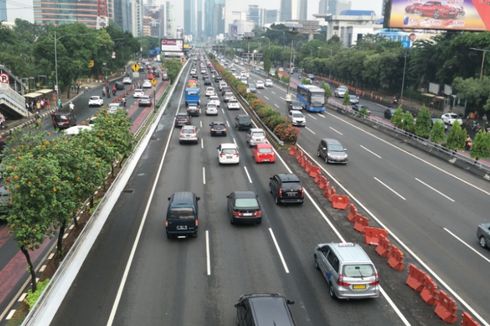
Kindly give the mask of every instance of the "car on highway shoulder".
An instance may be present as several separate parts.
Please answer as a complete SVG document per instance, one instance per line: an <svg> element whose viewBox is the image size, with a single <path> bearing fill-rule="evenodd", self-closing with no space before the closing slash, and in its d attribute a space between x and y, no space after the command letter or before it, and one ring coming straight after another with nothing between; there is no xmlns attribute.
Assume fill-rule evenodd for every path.
<svg viewBox="0 0 490 326"><path fill-rule="evenodd" d="M145 94L143 90L144 89L135 89L133 94L133 98L139 98L143 96L145 96Z"/></svg>
<svg viewBox="0 0 490 326"><path fill-rule="evenodd" d="M346 150L343 146L338 140L330 138L325 138L320 141L317 151L317 156L323 159L327 163L332 163L347 164L348 160L348 156Z"/></svg>
<svg viewBox="0 0 490 326"><path fill-rule="evenodd" d="M271 79L266 79L265 82L265 86L268 87L272 87L273 85L273 83Z"/></svg>
<svg viewBox="0 0 490 326"><path fill-rule="evenodd" d="M335 97L338 97L343 98L345 94L348 90L348 87L344 85L340 85L342 86L337 87L334 92Z"/></svg>
<svg viewBox="0 0 490 326"><path fill-rule="evenodd" d="M449 112L441 115L441 118L445 124L452 126L456 121L461 125L463 124L463 121L460 116L456 113Z"/></svg>
<svg viewBox="0 0 490 326"><path fill-rule="evenodd" d="M349 94L349 102L352 106L353 105L359 104L359 98L358 96L353 94Z"/></svg>
<svg viewBox="0 0 490 326"><path fill-rule="evenodd" d="M192 125L183 125L181 129L179 135L179 143L195 143L197 144L199 140L197 127Z"/></svg>
<svg viewBox="0 0 490 326"><path fill-rule="evenodd" d="M479 245L483 248L485 248L490 249L490 223L483 223L478 226L477 231L477 236L479 243Z"/></svg>
<svg viewBox="0 0 490 326"><path fill-rule="evenodd" d="M99 107L103 105L104 103L104 101L102 97L98 96L92 96L89 98L88 105L89 107L94 106L99 106Z"/></svg>
<svg viewBox="0 0 490 326"><path fill-rule="evenodd" d="M295 326L295 323L288 305L294 304L294 302L277 293L253 293L243 295L239 298L238 302L235 306L237 311L236 318L236 326L268 326L272 325L289 326Z"/></svg>
<svg viewBox="0 0 490 326"><path fill-rule="evenodd" d="M305 117L302 112L301 112L297 110L290 110L288 113L288 118L293 126L303 127L306 125L306 121Z"/></svg>
<svg viewBox="0 0 490 326"><path fill-rule="evenodd" d="M236 144L232 143L222 143L217 147L218 157L218 163L221 164L239 164L240 160L240 158L238 148Z"/></svg>
<svg viewBox="0 0 490 326"><path fill-rule="evenodd" d="M317 245L314 250L314 265L321 273L328 285L329 289L329 293L332 298L345 299L379 298L380 290L378 274L375 266L365 251L359 244L351 243L323 243Z"/></svg>
<svg viewBox="0 0 490 326"><path fill-rule="evenodd" d="M302 184L300 180L295 174L289 173L283 173L281 174L277 174L270 178L269 185L270 191L277 205L289 203L294 204L303 204L304 200L304 190Z"/></svg>
<svg viewBox="0 0 490 326"><path fill-rule="evenodd" d="M143 81L142 87L143 89L147 88L151 88L152 86L152 82L151 84L150 80L147 79Z"/></svg>
<svg viewBox="0 0 490 326"><path fill-rule="evenodd" d="M209 124L210 128L210 135L213 136L226 136L227 134L227 129L225 123L221 121L214 121Z"/></svg>
<svg viewBox="0 0 490 326"><path fill-rule="evenodd" d="M261 143L256 145L256 146L252 148L252 155L256 163L275 163L276 158L275 153L271 144L269 143Z"/></svg>
<svg viewBox="0 0 490 326"><path fill-rule="evenodd" d="M241 108L240 105L236 99L231 99L227 104L228 110L239 110Z"/></svg>
<svg viewBox="0 0 490 326"><path fill-rule="evenodd" d="M151 96L145 95L144 96L140 96L138 100L138 106L143 107L153 106L152 105L152 101L150 97Z"/></svg>
<svg viewBox="0 0 490 326"><path fill-rule="evenodd" d="M218 115L218 107L213 103L208 103L205 110L205 115L210 116L214 116Z"/></svg>
<svg viewBox="0 0 490 326"><path fill-rule="evenodd" d="M246 131L252 128L252 121L250 117L246 114L240 114L235 117L235 127L239 130L244 130Z"/></svg>
<svg viewBox="0 0 490 326"><path fill-rule="evenodd" d="M123 84L132 84L132 79L129 77L124 77L122 81Z"/></svg>
<svg viewBox="0 0 490 326"><path fill-rule="evenodd" d="M263 89L265 88L265 84L264 81L260 80L257 80L256 83L256 88L259 89Z"/></svg>
<svg viewBox="0 0 490 326"><path fill-rule="evenodd" d="M249 129L246 136L246 140L249 146L252 147L258 145L256 144L267 142L267 141L264 130L260 128L253 128Z"/></svg>
<svg viewBox="0 0 490 326"><path fill-rule="evenodd" d="M257 194L252 191L235 191L227 195L227 205L231 224L242 223L253 223L258 224L262 222L262 215L263 215L260 203L259 203Z"/></svg>
<svg viewBox="0 0 490 326"><path fill-rule="evenodd" d="M199 221L199 214L198 201L201 199L192 192L177 192L168 197L169 202L165 222L165 226L167 238L192 236L193 237L197 237Z"/></svg>
<svg viewBox="0 0 490 326"><path fill-rule="evenodd" d="M191 117L185 112L178 112L175 117L175 121L174 126L177 127L181 127L185 125L190 125L191 123Z"/></svg>

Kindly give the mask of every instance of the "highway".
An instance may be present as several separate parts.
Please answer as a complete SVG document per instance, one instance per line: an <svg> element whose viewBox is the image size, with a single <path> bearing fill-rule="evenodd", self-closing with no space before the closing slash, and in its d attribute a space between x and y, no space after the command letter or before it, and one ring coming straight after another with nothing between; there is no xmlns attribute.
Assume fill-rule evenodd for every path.
<svg viewBox="0 0 490 326"><path fill-rule="evenodd" d="M150 143L137 166L69 292L54 318L53 325L233 325L235 312L234 304L241 294L255 292L279 292L295 302L291 309L298 325L403 325L403 321L384 296L378 299L346 302L333 301L329 296L327 285L313 265L312 250L317 243L340 240L325 221L319 208L308 198L302 206L276 206L268 190L268 178L276 173L289 171L279 159L275 164L257 165L253 161L243 133L229 127L227 137L210 137L207 126L213 120L224 120L231 125L238 111L220 110L218 118L202 116L193 118L193 124L200 127L201 141L195 145L178 145L178 129L173 129L173 118L176 113L185 109L182 99L183 87L189 71L187 67ZM164 230L164 219L167 206L167 197L177 191L192 191L201 197L199 234L196 239L167 240ZM232 226L228 219L226 209L226 195L235 190L255 190L266 214L261 225L247 226ZM234 141L239 145L241 161L238 166L218 166L216 148L221 143ZM415 325L418 321L409 315L408 322Z"/></svg>
<svg viewBox="0 0 490 326"><path fill-rule="evenodd" d="M489 220L490 202L490 183L475 176L379 132L329 109L322 114L304 112L306 117L306 128L301 128L298 144L318 161L316 153L320 138L335 138L341 141L348 150L350 162L345 166L326 165L323 161L319 163L373 214L391 231L422 261L440 277L463 300L476 312L488 323L490 319L490 284L488 280L488 270L490 262L490 252L478 246L476 235L476 225ZM258 96L284 114L288 114L285 102L286 89L275 84L273 88L258 89ZM251 74L252 80L264 79L257 75Z"/></svg>

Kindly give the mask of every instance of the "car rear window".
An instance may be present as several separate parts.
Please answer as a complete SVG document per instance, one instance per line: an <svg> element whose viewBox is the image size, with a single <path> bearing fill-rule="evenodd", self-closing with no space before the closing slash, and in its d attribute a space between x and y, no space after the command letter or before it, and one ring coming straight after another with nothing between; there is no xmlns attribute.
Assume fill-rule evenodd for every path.
<svg viewBox="0 0 490 326"><path fill-rule="evenodd" d="M345 265L343 269L343 275L347 277L356 278L361 278L370 277L374 275L374 270L372 265L368 264L355 264L351 265Z"/></svg>
<svg viewBox="0 0 490 326"><path fill-rule="evenodd" d="M252 137L265 137L265 134L262 132L253 132L252 135Z"/></svg>
<svg viewBox="0 0 490 326"><path fill-rule="evenodd" d="M237 198L235 201L235 207L238 208L258 208L258 203L256 199L254 198Z"/></svg>
<svg viewBox="0 0 490 326"><path fill-rule="evenodd" d="M194 217L194 212L192 208L190 207L184 207L180 208L173 208L170 210L168 218L175 219L193 219Z"/></svg>
<svg viewBox="0 0 490 326"><path fill-rule="evenodd" d="M258 152L261 153L271 153L274 151L270 148L259 148Z"/></svg>
<svg viewBox="0 0 490 326"><path fill-rule="evenodd" d="M237 150L236 152L236 149L230 148L226 148L222 150L222 153L227 154L236 154Z"/></svg>

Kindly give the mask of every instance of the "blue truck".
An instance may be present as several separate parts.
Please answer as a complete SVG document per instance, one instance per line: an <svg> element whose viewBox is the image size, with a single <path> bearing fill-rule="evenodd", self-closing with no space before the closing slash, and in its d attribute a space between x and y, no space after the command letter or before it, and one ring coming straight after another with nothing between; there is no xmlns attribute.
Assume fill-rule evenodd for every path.
<svg viewBox="0 0 490 326"><path fill-rule="evenodd" d="M190 87L185 89L185 102L186 106L192 105L193 104L199 106L200 104L200 89L198 88Z"/></svg>

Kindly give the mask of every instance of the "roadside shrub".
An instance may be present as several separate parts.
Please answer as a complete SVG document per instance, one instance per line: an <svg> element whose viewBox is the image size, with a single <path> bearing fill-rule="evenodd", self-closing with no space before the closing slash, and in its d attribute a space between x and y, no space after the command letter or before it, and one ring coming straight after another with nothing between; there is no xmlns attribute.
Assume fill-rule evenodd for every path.
<svg viewBox="0 0 490 326"><path fill-rule="evenodd" d="M471 156L476 159L489 158L490 156L490 133L481 130L476 134L471 151Z"/></svg>
<svg viewBox="0 0 490 326"><path fill-rule="evenodd" d="M275 114L269 116L263 119L262 119L269 129L274 130L279 124L288 122L287 121L287 119L283 116L282 116L277 112L275 112Z"/></svg>
<svg viewBox="0 0 490 326"><path fill-rule="evenodd" d="M252 101L251 100L250 104L252 108L254 111L258 111L261 108L266 106L266 103L260 99L256 99Z"/></svg>
<svg viewBox="0 0 490 326"><path fill-rule="evenodd" d="M258 116L262 119L264 119L272 115L277 114L277 111L272 108L268 106L266 106L261 108L256 111Z"/></svg>
<svg viewBox="0 0 490 326"><path fill-rule="evenodd" d="M280 78L281 81L285 83L289 83L290 79L289 77L284 77L284 76Z"/></svg>
<svg viewBox="0 0 490 326"><path fill-rule="evenodd" d="M29 309L33 309L31 308L33 307L48 284L50 280L49 279L45 279L45 280L38 282L36 291L34 292L29 291L26 297L25 301L29 307Z"/></svg>
<svg viewBox="0 0 490 326"><path fill-rule="evenodd" d="M432 121L431 120L431 116L429 110L424 106L423 105L420 111L419 111L417 115L417 119L415 123L415 131L416 135L424 138L428 138L430 134L431 130Z"/></svg>
<svg viewBox="0 0 490 326"><path fill-rule="evenodd" d="M413 116L412 115L409 111L404 111L402 117L402 129L408 132L409 132L413 133L415 129L415 125Z"/></svg>
<svg viewBox="0 0 490 326"><path fill-rule="evenodd" d="M256 98L257 100L257 96L253 93L249 93L251 92L247 93L246 93L244 97L245 97L245 98L249 103L255 100Z"/></svg>
<svg viewBox="0 0 490 326"><path fill-rule="evenodd" d="M346 91L343 98L343 105L348 106L350 105L350 100L349 95L350 95L348 90L346 90Z"/></svg>
<svg viewBox="0 0 490 326"><path fill-rule="evenodd" d="M368 117L370 113L367 108L363 107L359 112L359 116L362 118L364 118Z"/></svg>
<svg viewBox="0 0 490 326"><path fill-rule="evenodd" d="M246 93L247 87L242 83L240 83L237 87L237 89L236 87L238 93L243 97L245 96L247 92Z"/></svg>
<svg viewBox="0 0 490 326"><path fill-rule="evenodd" d="M286 143L291 144L295 144L297 141L298 136L299 132L298 128L294 127L291 123L285 122L277 125L273 130L274 133L278 138Z"/></svg>
<svg viewBox="0 0 490 326"><path fill-rule="evenodd" d="M456 150L465 148L464 147L466 138L467 138L467 134L466 130L462 129L460 123L456 121L452 126L448 134L447 141L447 147L452 150Z"/></svg>
<svg viewBox="0 0 490 326"><path fill-rule="evenodd" d="M396 109L391 118L391 121L395 127L400 128L404 127L403 126L402 120L403 122L403 111L400 107Z"/></svg>
<svg viewBox="0 0 490 326"><path fill-rule="evenodd" d="M430 140L435 143L442 144L446 143L446 136L445 132L444 123L441 121L437 120L432 127L431 131L430 132Z"/></svg>

